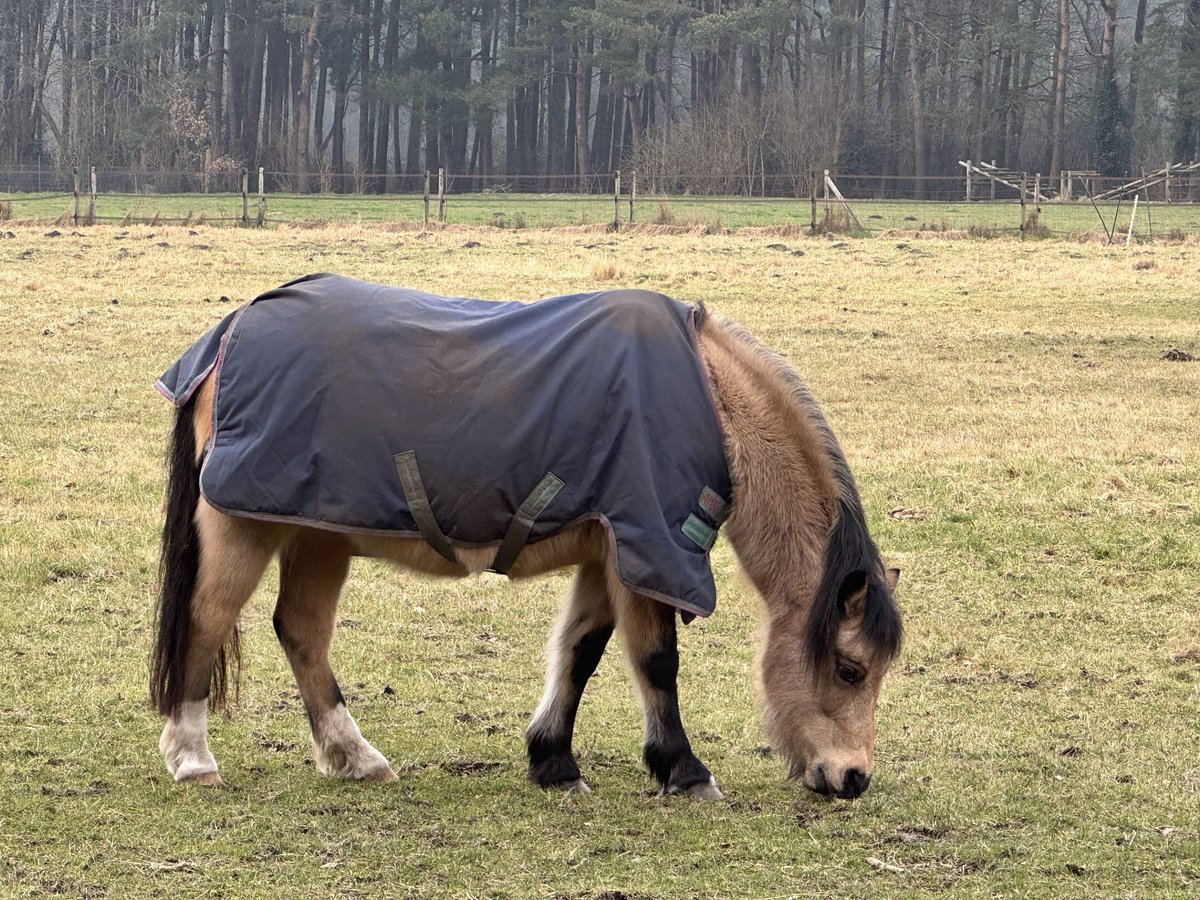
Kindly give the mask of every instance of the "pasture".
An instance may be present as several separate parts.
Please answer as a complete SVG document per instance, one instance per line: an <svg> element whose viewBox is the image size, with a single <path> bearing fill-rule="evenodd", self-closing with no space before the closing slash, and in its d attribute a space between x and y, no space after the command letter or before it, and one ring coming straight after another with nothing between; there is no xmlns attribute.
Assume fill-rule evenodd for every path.
<svg viewBox="0 0 1200 900"><path fill-rule="evenodd" d="M1187 896L1200 886L1200 367L1200 246L1190 243L1118 249L1097 244L813 239L764 234L700 235L597 231L169 228L97 226L45 237L46 227L15 226L0 245L0 893L22 896L195 896L600 897ZM522 299L621 284L706 302L788 357L808 382L844 444L884 557L903 570L899 594L909 637L880 699L876 779L858 802L828 801L789 783L761 737L752 674L759 608L724 541L714 550L718 613L681 629L681 708L691 739L729 799L710 803L656 796L640 761L641 719L614 643L581 706L575 751L594 794L545 793L525 783L521 733L541 691L542 647L568 575L515 585L493 575L466 582L425 581L357 560L342 603L332 658L354 715L400 776L397 785L340 784L317 775L308 757L308 725L270 623L272 585L266 582L243 616L243 687L229 717L213 717L210 740L229 788L210 790L173 784L156 749L161 723L144 702L169 408L150 386L185 346L237 303L307 271L328 271L450 294Z"/></svg>
<svg viewBox="0 0 1200 900"><path fill-rule="evenodd" d="M969 232L977 238L1019 234L1023 212L1028 218L1027 238L1098 236L1114 231L1113 241L1123 245L1133 219L1132 240L1179 240L1200 231L1200 206L1196 203L1142 203L1134 215L1132 201L1091 203L1086 200L1042 203L1036 210L1032 202L1023 210L1018 200L960 202L901 199L857 199L851 196L848 205L858 220L856 227L836 202L830 204L831 229L877 235L887 230ZM498 193L467 192L446 194L445 220L448 224L513 229L608 224L618 214L622 223L630 221L628 188L615 209L612 194ZM752 227L808 229L813 218L810 198L678 195L654 195L643 191L637 195L633 213L634 222L717 232ZM425 212L421 194L362 195L266 193L264 210L266 226L395 225L422 223ZM240 194L101 194L96 197L95 222L110 224L155 223L241 223L244 208ZM0 218L7 214L20 223L61 221L70 225L73 201L70 193L0 196ZM248 223L257 221L257 195L250 194L246 208ZM438 202L435 193L430 199L429 221L437 222ZM818 198L817 222L825 223L825 203ZM86 217L89 197L81 197L80 215Z"/></svg>

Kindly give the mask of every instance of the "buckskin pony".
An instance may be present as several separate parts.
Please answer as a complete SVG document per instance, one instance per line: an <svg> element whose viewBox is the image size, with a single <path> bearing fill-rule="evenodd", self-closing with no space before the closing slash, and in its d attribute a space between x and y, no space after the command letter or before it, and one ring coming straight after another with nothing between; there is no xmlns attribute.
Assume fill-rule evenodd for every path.
<svg viewBox="0 0 1200 900"><path fill-rule="evenodd" d="M353 556L378 557L433 576L462 576L489 570L522 579L574 564L579 569L550 638L544 695L526 731L529 780L544 787L589 791L571 749L576 709L613 631L618 629L645 715L644 761L664 792L719 799L722 793L684 734L677 697L677 624L713 612L716 597L708 554L721 526L766 608L759 664L766 730L793 777L815 792L853 799L866 790L874 768L875 709L882 681L901 644L902 624L892 595L899 571L885 568L868 531L854 479L825 417L793 369L739 326L659 294L628 290L581 294L528 304L447 298L316 274L268 292L231 314L193 345L156 385L178 409L171 444L150 699L166 720L159 745L169 771L179 782L221 783L207 740L207 710L223 704L237 653L237 619L272 558L279 557L280 585L273 621L306 707L317 769L335 777L389 781L397 778L384 756L362 737L327 660L340 592Z"/></svg>

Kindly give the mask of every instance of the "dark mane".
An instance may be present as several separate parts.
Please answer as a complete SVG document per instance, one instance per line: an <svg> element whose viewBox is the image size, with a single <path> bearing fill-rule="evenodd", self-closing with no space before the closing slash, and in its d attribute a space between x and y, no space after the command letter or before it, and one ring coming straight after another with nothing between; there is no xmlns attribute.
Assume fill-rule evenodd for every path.
<svg viewBox="0 0 1200 900"><path fill-rule="evenodd" d="M783 357L764 346L742 326L720 319L721 326L751 350L787 387L792 400L819 433L837 487L837 510L824 550L822 576L811 606L807 629L807 654L818 675L832 673L839 625L849 586L857 589L865 576L867 591L860 636L870 648L876 661L889 662L898 654L903 638L903 626L888 583L880 554L868 530L859 492L843 452L822 411L804 383ZM708 324L712 317L701 303L697 319L698 330Z"/></svg>

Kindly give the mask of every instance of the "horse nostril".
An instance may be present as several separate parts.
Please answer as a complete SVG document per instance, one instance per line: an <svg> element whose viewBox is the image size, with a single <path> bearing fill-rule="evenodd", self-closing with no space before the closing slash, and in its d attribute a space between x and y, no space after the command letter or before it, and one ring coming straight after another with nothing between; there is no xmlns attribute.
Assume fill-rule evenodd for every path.
<svg viewBox="0 0 1200 900"><path fill-rule="evenodd" d="M847 799L855 799L865 792L871 781L871 776L856 767L847 770L844 776L843 785L841 796Z"/></svg>
<svg viewBox="0 0 1200 900"><path fill-rule="evenodd" d="M831 787L826 777L824 766L818 765L816 771L816 776L815 783L811 789L815 792L824 795L829 795L832 791Z"/></svg>

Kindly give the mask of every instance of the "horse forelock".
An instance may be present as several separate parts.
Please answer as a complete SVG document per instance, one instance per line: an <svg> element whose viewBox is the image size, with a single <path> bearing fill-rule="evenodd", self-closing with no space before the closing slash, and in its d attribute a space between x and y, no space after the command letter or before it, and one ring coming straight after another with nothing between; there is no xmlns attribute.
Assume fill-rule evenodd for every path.
<svg viewBox="0 0 1200 900"><path fill-rule="evenodd" d="M833 671L844 604L847 599L845 586L849 577L861 572L866 578L867 589L858 637L870 654L872 665L887 665L898 655L903 637L902 622L886 577L881 557L868 532L860 503L841 502L839 506L837 519L830 531L823 559L823 570L809 613L806 639L808 659L818 676L827 676Z"/></svg>
<svg viewBox="0 0 1200 900"><path fill-rule="evenodd" d="M792 404L813 429L826 464L831 493L836 499L834 517L827 534L821 577L809 611L806 639L808 660L816 673L832 673L844 600L842 589L848 577L860 571L867 577L867 592L859 638L871 652L874 663L887 664L898 654L904 634L901 619L884 572L881 556L869 533L858 489L844 454L822 410L799 375L783 357L763 345L743 327L712 315L702 305L697 328L719 321L721 329L747 348L768 375L773 375L784 388Z"/></svg>

